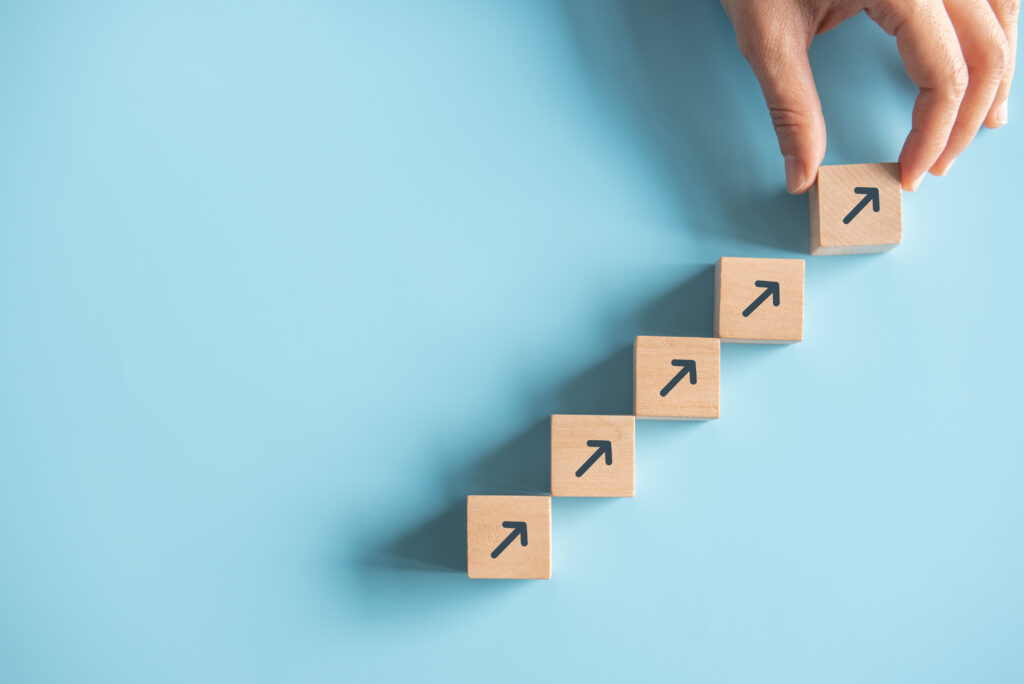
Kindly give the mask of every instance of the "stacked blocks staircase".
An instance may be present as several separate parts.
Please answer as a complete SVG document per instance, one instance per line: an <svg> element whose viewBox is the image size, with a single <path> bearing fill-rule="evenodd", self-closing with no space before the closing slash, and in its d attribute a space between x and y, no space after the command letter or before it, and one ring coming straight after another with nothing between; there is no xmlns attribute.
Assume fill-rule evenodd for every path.
<svg viewBox="0 0 1024 684"><path fill-rule="evenodd" d="M551 575L551 497L634 497L635 419L707 420L720 418L720 343L794 343L803 339L804 297L804 259L722 257L715 267L714 338L637 336L634 345L634 415L552 415L551 420L551 496L469 496L467 502L467 571L470 578L511 579L549 579ZM902 237L902 214L898 164L880 163L821 167L815 187L809 192L811 254L852 254L885 251L898 245Z"/></svg>

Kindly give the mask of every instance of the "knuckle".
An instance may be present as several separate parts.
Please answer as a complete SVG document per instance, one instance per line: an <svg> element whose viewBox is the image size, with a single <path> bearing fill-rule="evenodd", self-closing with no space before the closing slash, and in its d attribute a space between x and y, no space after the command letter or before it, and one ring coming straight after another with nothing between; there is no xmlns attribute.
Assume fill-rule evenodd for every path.
<svg viewBox="0 0 1024 684"><path fill-rule="evenodd" d="M746 26L743 31L737 31L737 41L740 51L748 61L755 62L767 56L776 40L772 27L762 22L755 21Z"/></svg>
<svg viewBox="0 0 1024 684"><path fill-rule="evenodd" d="M779 135L790 134L799 131L807 130L812 124L812 117L804 110L790 106L780 105L769 105L769 112L773 126Z"/></svg>
<svg viewBox="0 0 1024 684"><path fill-rule="evenodd" d="M750 31L745 31L741 32L737 32L737 44L741 53L748 61L752 63L757 60L762 50L762 45L755 35L752 35Z"/></svg>
<svg viewBox="0 0 1024 684"><path fill-rule="evenodd" d="M1016 21L1020 10L1020 0L993 0L993 7L999 17L1005 17L1007 21Z"/></svg>
<svg viewBox="0 0 1024 684"><path fill-rule="evenodd" d="M959 60L950 66L945 79L946 86L945 89L946 94L959 100L963 98L969 83L969 72L967 67L963 60Z"/></svg>
<svg viewBox="0 0 1024 684"><path fill-rule="evenodd" d="M990 48L986 54L986 62L985 66L995 71L998 71L1000 75L1005 71L1009 64L1011 51L1008 41L1001 35L993 36L990 44Z"/></svg>
<svg viewBox="0 0 1024 684"><path fill-rule="evenodd" d="M932 12L935 8L935 4L934 0L903 0L893 5L899 5L902 9L905 16L914 17L919 16L923 14Z"/></svg>
<svg viewBox="0 0 1024 684"><path fill-rule="evenodd" d="M792 42L794 26L799 25L799 21L787 13L776 13L754 12L750 11L737 26L737 43L742 54L750 61L764 59L781 50Z"/></svg>
<svg viewBox="0 0 1024 684"><path fill-rule="evenodd" d="M903 0L898 2L869 3L866 13L888 33L892 35L896 35L905 24L933 10L933 0Z"/></svg>

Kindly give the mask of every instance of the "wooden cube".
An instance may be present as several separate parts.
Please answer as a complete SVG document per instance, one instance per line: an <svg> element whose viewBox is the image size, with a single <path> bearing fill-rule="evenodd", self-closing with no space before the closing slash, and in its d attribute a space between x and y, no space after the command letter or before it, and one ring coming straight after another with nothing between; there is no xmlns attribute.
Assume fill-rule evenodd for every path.
<svg viewBox="0 0 1024 684"><path fill-rule="evenodd" d="M817 255L872 253L890 250L901 242L902 232L900 168L897 163L873 163L867 164L820 166L816 184L809 191L810 209L811 253Z"/></svg>
<svg viewBox="0 0 1024 684"><path fill-rule="evenodd" d="M715 281L714 327L716 336L725 342L779 343L801 341L803 332L804 283L804 260L798 259L744 258L722 257L716 266Z"/></svg>
<svg viewBox="0 0 1024 684"><path fill-rule="evenodd" d="M467 569L469 578L520 579L549 579L551 574L551 498L546 496L468 496L467 501Z"/></svg>
<svg viewBox="0 0 1024 684"><path fill-rule="evenodd" d="M634 497L634 450L635 418L631 416L553 415L551 419L551 496L592 497Z"/></svg>
<svg viewBox="0 0 1024 684"><path fill-rule="evenodd" d="M719 418L720 354L720 341L713 338L654 337L639 336L635 342L635 368L634 381L635 415L640 418L700 419Z"/></svg>

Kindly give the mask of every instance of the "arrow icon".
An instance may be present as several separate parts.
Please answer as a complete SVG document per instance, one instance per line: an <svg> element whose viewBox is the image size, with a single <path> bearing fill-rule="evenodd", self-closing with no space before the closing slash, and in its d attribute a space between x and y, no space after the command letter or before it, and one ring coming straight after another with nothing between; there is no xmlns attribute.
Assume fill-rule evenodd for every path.
<svg viewBox="0 0 1024 684"><path fill-rule="evenodd" d="M597 447L597 449L580 467L575 474L578 478L583 476L592 465L596 462L604 455L606 465L612 465L612 446L610 441L606 440L590 440L586 443L588 447Z"/></svg>
<svg viewBox="0 0 1024 684"><path fill-rule="evenodd" d="M665 386L660 392L661 397L665 397L688 373L690 376L690 384L693 385L697 383L697 369L695 360L685 360L673 359L671 365L682 368ZM608 458L611 458L610 452Z"/></svg>
<svg viewBox="0 0 1024 684"><path fill-rule="evenodd" d="M492 559L496 559L515 539L517 536L521 536L521 544L524 548L528 544L527 537L527 523L520 521L503 521L502 526L513 531L490 553Z"/></svg>
<svg viewBox="0 0 1024 684"><path fill-rule="evenodd" d="M860 201L843 219L843 224L849 224L871 201L873 211L877 213L880 208L880 200L879 189L876 187L854 187L854 193L865 195Z"/></svg>
<svg viewBox="0 0 1024 684"><path fill-rule="evenodd" d="M771 295L772 301L773 306L778 307L780 303L780 286L778 282L772 281L757 280L754 285L765 289L742 313L742 317L748 317Z"/></svg>

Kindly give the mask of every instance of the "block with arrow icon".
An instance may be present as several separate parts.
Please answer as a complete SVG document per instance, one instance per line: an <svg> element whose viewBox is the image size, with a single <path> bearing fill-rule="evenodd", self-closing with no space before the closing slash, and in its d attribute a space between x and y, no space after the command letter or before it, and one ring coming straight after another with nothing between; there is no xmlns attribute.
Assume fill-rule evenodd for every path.
<svg viewBox="0 0 1024 684"><path fill-rule="evenodd" d="M635 340L634 379L634 410L637 418L694 419L714 419L719 417L720 341L712 338L657 337L639 336Z"/></svg>
<svg viewBox="0 0 1024 684"><path fill-rule="evenodd" d="M635 416L553 415L551 419L551 496L590 497L634 497L634 448Z"/></svg>
<svg viewBox="0 0 1024 684"><path fill-rule="evenodd" d="M902 219L900 169L897 163L860 164L821 166L816 183L809 192L811 253L817 255L872 253L890 250L900 243L902 235Z"/></svg>
<svg viewBox="0 0 1024 684"><path fill-rule="evenodd" d="M551 575L551 498L546 496L468 496L467 501L467 570L469 578L514 579L549 579Z"/></svg>
<svg viewBox="0 0 1024 684"><path fill-rule="evenodd" d="M799 259L744 258L722 257L716 265L714 319L715 335L725 342L747 342L780 343L801 341L803 330L804 287L804 261Z"/></svg>

